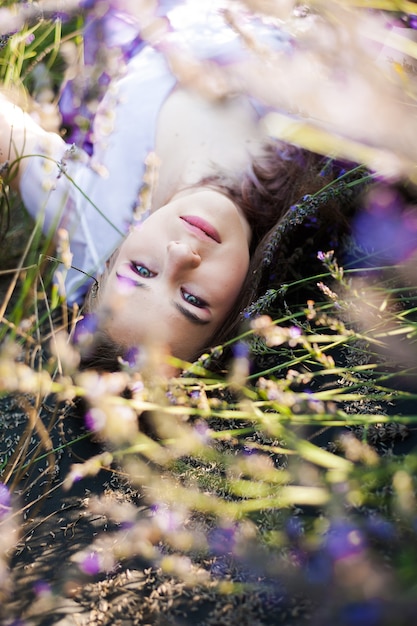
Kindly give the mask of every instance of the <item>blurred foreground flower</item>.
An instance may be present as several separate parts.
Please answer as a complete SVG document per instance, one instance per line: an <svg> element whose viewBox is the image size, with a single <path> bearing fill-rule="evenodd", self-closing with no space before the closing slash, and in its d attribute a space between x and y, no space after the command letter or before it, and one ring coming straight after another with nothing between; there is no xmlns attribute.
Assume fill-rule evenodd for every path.
<svg viewBox="0 0 417 626"><path fill-rule="evenodd" d="M386 185L380 185L369 193L364 210L355 218L353 226L353 232L355 239L359 246L371 255L371 263L375 265L382 263L391 263L396 264L409 260L417 251L417 207L408 205L398 191Z"/></svg>
<svg viewBox="0 0 417 626"><path fill-rule="evenodd" d="M266 315L263 315L252 321L251 326L255 333L264 338L268 346L278 346L288 342L289 347L294 347L299 343L303 343L303 341L301 329L296 326L286 327L279 326L273 323L272 318Z"/></svg>
<svg viewBox="0 0 417 626"><path fill-rule="evenodd" d="M63 49L68 63L67 79L60 95L59 106L63 123L67 130L66 140L83 147L90 155L93 151L93 144L97 137L93 137L91 126L98 106L111 81L114 77L122 75L127 62L136 54L145 43L141 35L141 29L146 27L154 15L157 2L139 2L111 0L85 0L79 4L85 16L83 35L83 61L76 60L78 56L73 44L66 44ZM109 111L108 122L112 116Z"/></svg>
<svg viewBox="0 0 417 626"><path fill-rule="evenodd" d="M12 510L12 498L8 487L4 484L0 482L0 618L1 616L1 607L4 599L10 591L11 581L9 574L9 562L18 538L18 521Z"/></svg>
<svg viewBox="0 0 417 626"><path fill-rule="evenodd" d="M11 509L11 498L10 493L6 485L0 482L0 520L4 518Z"/></svg>

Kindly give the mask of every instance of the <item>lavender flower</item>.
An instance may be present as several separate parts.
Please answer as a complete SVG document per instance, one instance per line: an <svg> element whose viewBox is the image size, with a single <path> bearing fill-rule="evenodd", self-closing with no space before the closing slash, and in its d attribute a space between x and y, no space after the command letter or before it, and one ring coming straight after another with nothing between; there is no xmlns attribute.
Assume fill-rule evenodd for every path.
<svg viewBox="0 0 417 626"><path fill-rule="evenodd" d="M350 523L342 521L336 521L331 526L325 538L324 548L334 562L350 558L362 554L365 548L365 541L362 532L356 527Z"/></svg>
<svg viewBox="0 0 417 626"><path fill-rule="evenodd" d="M410 14L408 17L408 27L414 30L417 29L417 15Z"/></svg>
<svg viewBox="0 0 417 626"><path fill-rule="evenodd" d="M155 520L157 526L165 533L175 532L182 528L184 523L184 519L179 509L173 509L162 503L160 504L155 504L151 507L152 515Z"/></svg>
<svg viewBox="0 0 417 626"><path fill-rule="evenodd" d="M74 344L78 345L82 345L93 338L94 334L98 329L98 317L94 314L85 314L83 318L78 321L75 327L73 335L73 340Z"/></svg>
<svg viewBox="0 0 417 626"><path fill-rule="evenodd" d="M11 508L11 496L9 490L6 485L0 482L0 520L6 516L10 512Z"/></svg>
<svg viewBox="0 0 417 626"><path fill-rule="evenodd" d="M382 186L370 192L365 210L360 213L354 221L353 228L354 237L359 246L375 256L375 263L386 262L395 264L403 262L410 258L417 250L417 210L407 206L397 191L387 186Z"/></svg>
<svg viewBox="0 0 417 626"><path fill-rule="evenodd" d="M84 420L87 429L93 432L98 432L103 429L106 423L106 416L104 412L100 409L95 407L86 412Z"/></svg>
<svg viewBox="0 0 417 626"><path fill-rule="evenodd" d="M249 354L249 349L248 344L242 341L238 341L233 347L233 354L236 359L243 358L245 359L248 358Z"/></svg>
<svg viewBox="0 0 417 626"><path fill-rule="evenodd" d="M236 544L236 529L233 525L228 527L219 527L212 530L209 535L208 540L211 551L214 555L221 556L233 552Z"/></svg>
<svg viewBox="0 0 417 626"><path fill-rule="evenodd" d="M72 79L68 80L61 91L59 105L63 124L67 130L66 138L69 143L74 142L91 155L93 151L92 130L92 124L97 106L101 101L114 73L114 68L121 70L126 62L135 55L144 44L139 34L139 25L135 17L126 11L125 3L121 3L116 0L87 0L80 5L85 12L83 72Z"/></svg>
<svg viewBox="0 0 417 626"><path fill-rule="evenodd" d="M92 576L96 575L101 571L100 564L100 560L98 555L96 552L92 552L87 554L80 564L81 570L85 573Z"/></svg>
<svg viewBox="0 0 417 626"><path fill-rule="evenodd" d="M129 368L135 368L138 364L139 359L140 355L139 349L137 347L133 347L128 349L124 356L123 360Z"/></svg>
<svg viewBox="0 0 417 626"><path fill-rule="evenodd" d="M286 533L291 542L297 542L303 534L304 530L302 521L297 517L290 517L285 526Z"/></svg>
<svg viewBox="0 0 417 626"><path fill-rule="evenodd" d="M47 596L51 594L52 590L50 584L43 580L39 580L34 583L33 588L34 593L39 597L43 596Z"/></svg>
<svg viewBox="0 0 417 626"><path fill-rule="evenodd" d="M344 626L378 626L383 623L383 607L380 601L373 599L372 600L361 602L350 603L344 606L341 611L340 620L338 623Z"/></svg>

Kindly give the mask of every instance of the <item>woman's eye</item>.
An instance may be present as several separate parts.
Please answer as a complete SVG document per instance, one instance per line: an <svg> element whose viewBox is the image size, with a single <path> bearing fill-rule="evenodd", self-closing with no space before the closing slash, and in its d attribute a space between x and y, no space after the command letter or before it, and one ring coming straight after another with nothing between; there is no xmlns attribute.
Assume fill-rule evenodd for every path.
<svg viewBox="0 0 417 626"><path fill-rule="evenodd" d="M191 305L199 308L203 308L207 307L207 303L203 300L192 294L183 289L181 290L183 299L189 304Z"/></svg>
<svg viewBox="0 0 417 626"><path fill-rule="evenodd" d="M145 266L140 264L132 263L132 268L140 277L145 278L151 278L155 276L156 274L150 270Z"/></svg>

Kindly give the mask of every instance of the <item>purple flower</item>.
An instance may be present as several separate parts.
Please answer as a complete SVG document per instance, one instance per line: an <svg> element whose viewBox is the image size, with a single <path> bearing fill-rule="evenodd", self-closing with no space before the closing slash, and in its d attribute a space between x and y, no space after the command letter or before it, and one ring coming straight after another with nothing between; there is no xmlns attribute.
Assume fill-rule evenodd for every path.
<svg viewBox="0 0 417 626"><path fill-rule="evenodd" d="M194 432L197 438L198 439L199 439L202 444L208 444L211 440L209 435L210 431L210 430L207 424L204 420L200 419L195 423L194 428Z"/></svg>
<svg viewBox="0 0 417 626"><path fill-rule="evenodd" d="M170 509L167 505L163 504L160 505L156 504L151 507L152 513L159 528L164 532L172 532L177 530L183 524L183 520L180 514Z"/></svg>
<svg viewBox="0 0 417 626"><path fill-rule="evenodd" d="M97 432L103 429L106 423L106 415L101 409L97 408L92 408L86 412L84 419L85 425L88 430L93 432Z"/></svg>
<svg viewBox="0 0 417 626"><path fill-rule="evenodd" d="M85 72L68 81L61 90L59 105L63 124L67 130L66 139L68 143L75 143L91 155L93 151L92 132L92 124L96 106L102 99L112 76L107 65L106 52L111 51L112 66L120 68L140 50L144 43L139 34L139 25L134 17L127 12L125 6L120 7L121 3L116 0L87 0L81 5L86 15L83 35L84 43L84 62ZM113 51L120 57L120 62L116 64Z"/></svg>
<svg viewBox="0 0 417 626"><path fill-rule="evenodd" d="M365 541L362 532L352 524L344 521L337 521L332 524L325 538L324 547L326 551L334 562L353 557L363 553L365 546Z"/></svg>
<svg viewBox="0 0 417 626"><path fill-rule="evenodd" d="M412 29L417 29L417 15L409 15L408 18L408 27Z"/></svg>
<svg viewBox="0 0 417 626"><path fill-rule="evenodd" d="M369 536L373 539L384 541L393 541L396 537L396 530L393 524L387 520L373 513L368 519L366 525L366 529Z"/></svg>
<svg viewBox="0 0 417 626"><path fill-rule="evenodd" d="M51 586L45 581L41 580L34 582L33 589L34 593L38 596L46 596L51 594Z"/></svg>
<svg viewBox="0 0 417 626"><path fill-rule="evenodd" d="M236 528L232 526L230 527L219 527L214 529L209 533L208 541L212 554L219 556L233 552L233 550L236 544Z"/></svg>
<svg viewBox="0 0 417 626"><path fill-rule="evenodd" d="M85 573L92 576L97 575L100 571L100 562L98 554L95 552L91 552L86 556L80 564L81 570Z"/></svg>
<svg viewBox="0 0 417 626"><path fill-rule="evenodd" d="M369 195L366 207L356 218L353 223L353 235L359 246L378 257L374 262L400 263L410 258L417 250L417 210L407 207L398 192L386 186L382 186L373 190Z"/></svg>
<svg viewBox="0 0 417 626"><path fill-rule="evenodd" d="M75 327L73 334L73 343L77 345L83 344L87 340L91 340L98 327L98 317L94 314L86 314L82 319L78 321Z"/></svg>
<svg viewBox="0 0 417 626"><path fill-rule="evenodd" d="M302 332L300 328L296 326L291 326L289 329L289 334L291 339L297 339L301 336Z"/></svg>
<svg viewBox="0 0 417 626"><path fill-rule="evenodd" d="M120 523L120 530L124 530L127 531L131 530L135 528L135 522L132 520L125 520Z"/></svg>
<svg viewBox="0 0 417 626"><path fill-rule="evenodd" d="M304 570L305 576L307 581L315 585L323 585L328 584L332 576L332 566L328 555L322 551L318 551L306 557L307 561Z"/></svg>
<svg viewBox="0 0 417 626"><path fill-rule="evenodd" d="M63 88L60 95L59 106L63 125L66 129L66 139L68 143L73 143L82 148L91 156L93 149L91 125L93 116L89 107L87 94L82 86L80 87L79 81L69 80Z"/></svg>
<svg viewBox="0 0 417 626"><path fill-rule="evenodd" d="M383 616L383 610L380 602L375 600L371 600L366 602L359 602L348 604L341 609L340 620L336 622L341 626L377 626L382 624Z"/></svg>
<svg viewBox="0 0 417 626"><path fill-rule="evenodd" d="M238 341L233 347L233 353L235 358L237 359L241 359L248 358L249 354L249 349L247 343L246 343L242 341Z"/></svg>
<svg viewBox="0 0 417 626"><path fill-rule="evenodd" d="M137 347L133 347L129 349L128 349L124 356L124 359L123 359L130 368L134 368L137 366L139 357L139 350Z"/></svg>
<svg viewBox="0 0 417 626"><path fill-rule="evenodd" d="M11 496L7 486L0 482L0 520L10 511L11 507Z"/></svg>
<svg viewBox="0 0 417 626"><path fill-rule="evenodd" d="M286 524L286 531L288 538L292 541L296 541L302 536L303 532L303 525L301 520L297 517L291 517Z"/></svg>

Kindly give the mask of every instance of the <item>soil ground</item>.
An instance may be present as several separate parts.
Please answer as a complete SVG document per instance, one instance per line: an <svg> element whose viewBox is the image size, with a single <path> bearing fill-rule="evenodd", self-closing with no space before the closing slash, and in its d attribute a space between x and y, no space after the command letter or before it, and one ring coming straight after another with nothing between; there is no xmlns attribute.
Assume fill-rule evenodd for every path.
<svg viewBox="0 0 417 626"><path fill-rule="evenodd" d="M77 554L86 551L99 534L104 535L120 529L109 521L108 517L89 511L88 502L97 494L116 507L126 502L135 502L139 516L149 516L149 509L141 503L141 495L116 473L103 472L96 477L79 481L69 493L63 489L62 483L72 463L92 456L100 450L99 445L87 438L59 453L52 482L46 478L47 463L36 466L35 471L23 476L18 487L20 504L33 503L21 517L19 540L11 560L9 593L0 610L3 626L14 624L37 626L133 625L181 626L248 625L304 624L309 612L308 603L300 598L284 596L277 583L252 580L245 590L233 595L224 594L214 585L191 585L165 574L140 558L126 559L108 574L96 576L85 575L76 559ZM17 398L4 398L0 405L2 424L0 442L2 455L16 445L25 425L25 417ZM52 433L52 439L64 441L84 433L82 422L77 416L67 415L63 424ZM231 579L225 556L204 560L195 566L196 580L201 567L211 573L215 582L218 572Z"/></svg>

